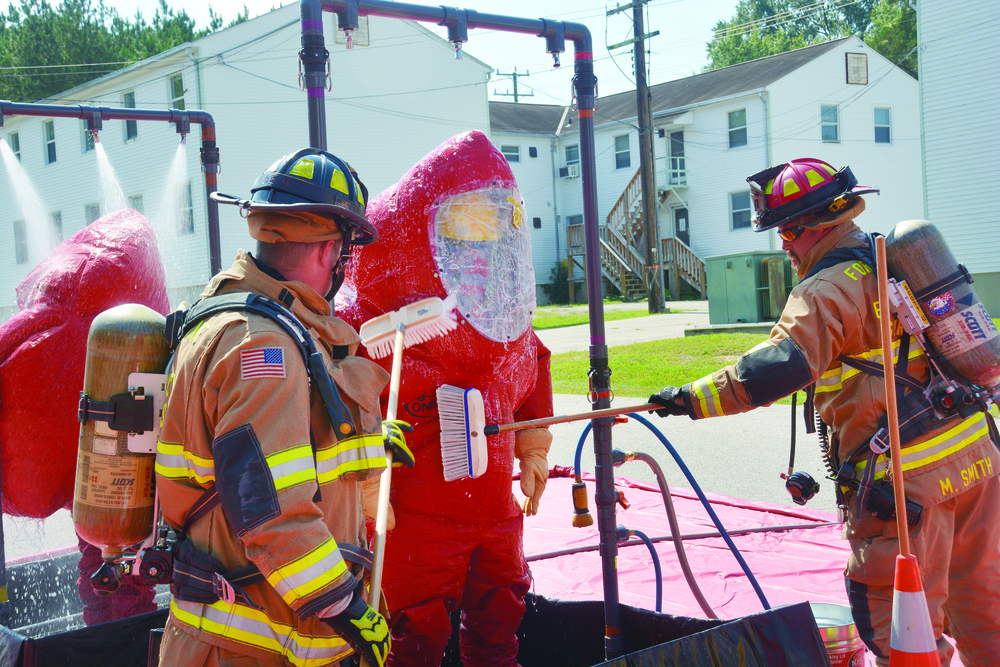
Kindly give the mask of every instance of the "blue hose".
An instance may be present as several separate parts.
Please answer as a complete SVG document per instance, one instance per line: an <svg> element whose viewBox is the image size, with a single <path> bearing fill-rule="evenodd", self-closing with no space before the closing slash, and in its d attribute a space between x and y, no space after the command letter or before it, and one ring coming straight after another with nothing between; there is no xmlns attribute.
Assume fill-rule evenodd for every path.
<svg viewBox="0 0 1000 667"><path fill-rule="evenodd" d="M662 582L661 565L653 544L647 535L640 531L632 529L631 532L643 541L650 553L653 563L656 580L656 601L655 612L661 612L662 588Z"/></svg>
<svg viewBox="0 0 1000 667"><path fill-rule="evenodd" d="M641 415L629 412L628 416L636 420L652 431L669 452L698 496L717 529L729 547L751 584L765 610L771 609L766 597L732 539L724 527L699 486L680 456L661 431ZM587 423L578 442L574 462L574 473L579 476L581 472L581 461L583 445L592 428L592 421ZM658 570L657 558L653 558Z"/></svg>

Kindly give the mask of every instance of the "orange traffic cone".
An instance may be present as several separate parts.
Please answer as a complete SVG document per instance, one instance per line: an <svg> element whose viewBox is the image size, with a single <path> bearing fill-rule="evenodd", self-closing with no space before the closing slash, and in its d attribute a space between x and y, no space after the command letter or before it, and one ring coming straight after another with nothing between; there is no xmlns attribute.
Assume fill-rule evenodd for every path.
<svg viewBox="0 0 1000 667"><path fill-rule="evenodd" d="M920 576L916 557L912 555L898 555L896 561L890 647L890 667L941 667L931 620Z"/></svg>

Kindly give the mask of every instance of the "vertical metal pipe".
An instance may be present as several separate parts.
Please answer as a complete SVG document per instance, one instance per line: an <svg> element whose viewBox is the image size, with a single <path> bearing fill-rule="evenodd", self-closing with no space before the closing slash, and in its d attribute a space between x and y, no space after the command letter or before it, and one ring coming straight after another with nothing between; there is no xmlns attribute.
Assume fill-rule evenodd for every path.
<svg viewBox="0 0 1000 667"><path fill-rule="evenodd" d="M326 75L325 68L329 55L325 45L323 31L322 6L319 0L301 0L300 5L301 27L301 49L299 54L302 82L307 94L307 103L309 134L309 147L327 150L327 138L325 105Z"/></svg>
<svg viewBox="0 0 1000 667"><path fill-rule="evenodd" d="M221 242L219 224L219 214L218 203L209 196L217 190L217 176L219 172L219 152L217 147L214 122L204 122L201 127L202 145L201 152L202 168L205 175L210 262L211 277L215 275L221 271Z"/></svg>
<svg viewBox="0 0 1000 667"><path fill-rule="evenodd" d="M593 113L596 107L596 77L593 72L593 54L576 43L574 89L578 108L584 213L591 343L590 348L590 366L591 400L595 410L610 407L610 373L604 327L596 186L596 166ZM611 433L613 418L593 419L596 487L595 500L599 533L605 603L605 658L610 660L622 655L623 643L621 635L618 584L616 567L618 547L616 515L617 494L614 487Z"/></svg>

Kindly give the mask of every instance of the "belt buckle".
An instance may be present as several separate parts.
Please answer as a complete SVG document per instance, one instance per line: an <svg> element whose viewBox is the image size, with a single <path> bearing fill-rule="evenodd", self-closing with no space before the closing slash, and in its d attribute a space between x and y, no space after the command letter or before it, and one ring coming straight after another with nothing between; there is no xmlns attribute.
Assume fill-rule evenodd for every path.
<svg viewBox="0 0 1000 667"><path fill-rule="evenodd" d="M236 599L236 592L232 585L221 575L217 571L213 575L213 588L216 595L223 601L231 605L235 603Z"/></svg>
<svg viewBox="0 0 1000 667"><path fill-rule="evenodd" d="M878 454L883 454L890 449L890 443L888 439L888 434L885 428L880 428L872 437L869 443L869 446L872 451Z"/></svg>

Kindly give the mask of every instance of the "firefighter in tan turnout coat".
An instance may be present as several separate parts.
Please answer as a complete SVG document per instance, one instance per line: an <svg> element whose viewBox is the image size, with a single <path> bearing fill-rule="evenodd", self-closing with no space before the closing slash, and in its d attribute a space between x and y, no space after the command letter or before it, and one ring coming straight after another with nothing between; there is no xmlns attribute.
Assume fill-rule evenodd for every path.
<svg viewBox="0 0 1000 667"><path fill-rule="evenodd" d="M757 232L775 227L800 278L768 340L746 353L737 363L681 387L668 387L649 399L664 406L658 415L687 415L693 419L736 414L762 406L814 384L814 407L830 431L830 467L845 474L838 476L839 500L847 518L844 533L853 549L845 570L848 596L858 630L880 665L888 665L895 562L899 549L895 519L883 520L859 505L863 481L876 488L891 466L884 455L869 457L869 442L886 412L884 378L861 369L865 362L882 363L877 280L873 261L858 256L869 248L868 236L852 222L865 208L861 195L875 190L858 186L848 167L838 171L820 160L800 158L749 177L754 198L754 224ZM918 558L941 662L949 665L954 650L941 633L954 637L965 665L999 665L1000 656L1000 455L990 435L988 416L979 411L968 418L957 417L916 427L901 443L906 496L924 508L918 524L910 528L911 550ZM929 376L925 352L895 325L892 356L896 369L925 384ZM875 473L865 477L870 463Z"/></svg>
<svg viewBox="0 0 1000 667"><path fill-rule="evenodd" d="M186 326L168 374L168 394L156 460L157 489L165 518L181 534L175 554L171 609L160 652L161 665L334 665L358 649L374 665L383 665L391 643L384 618L366 605L363 578L368 563L361 482L386 467L385 446L392 446L397 460L413 465L400 430L406 424L380 422L379 396L388 378L376 364L353 355L360 339L356 331L332 315L329 301L339 285L350 245L372 243L378 235L364 217L366 191L347 164L323 150L305 149L277 162L257 180L249 202L217 195L218 200L247 209L251 235L259 242L255 257L241 250L234 265L213 278L198 305L213 303L211 297L261 295L293 315L282 320L250 310L222 310ZM333 385L306 368L299 341L285 325L296 318L311 338Z"/></svg>

